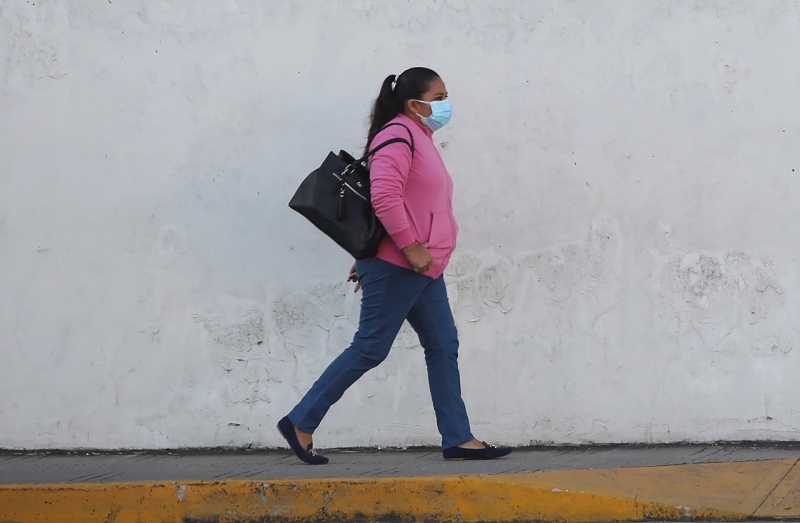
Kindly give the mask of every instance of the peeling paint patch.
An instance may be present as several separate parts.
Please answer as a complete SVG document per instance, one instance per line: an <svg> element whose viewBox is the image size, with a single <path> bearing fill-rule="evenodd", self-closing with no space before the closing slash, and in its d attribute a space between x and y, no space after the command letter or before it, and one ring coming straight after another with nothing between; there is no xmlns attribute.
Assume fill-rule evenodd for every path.
<svg viewBox="0 0 800 523"><path fill-rule="evenodd" d="M734 354L742 352L763 356L789 353L793 348L787 320L785 285L782 281L783 263L775 255L757 256L736 250L721 253L701 252L677 253L665 259L656 271L661 273L654 290L663 308L663 328L665 334L677 341L687 336L695 338L705 350Z"/></svg>
<svg viewBox="0 0 800 523"><path fill-rule="evenodd" d="M37 6L28 3L20 3L17 7L5 6L0 10L0 14L11 27L11 37L9 54L5 66L5 79L9 89L21 93L39 80L46 79L60 80L68 76L69 51L69 41L62 35L69 24L67 6L62 2L44 2Z"/></svg>
<svg viewBox="0 0 800 523"><path fill-rule="evenodd" d="M223 388L221 392L224 398L233 403L243 402L250 403L261 401L270 401L270 382L271 376L268 360L268 351L265 347L268 337L263 310L258 309L247 309L240 317L236 323L225 324L220 313L212 316L194 315L195 322L204 324L214 345L213 352L225 383L229 384L228 388Z"/></svg>

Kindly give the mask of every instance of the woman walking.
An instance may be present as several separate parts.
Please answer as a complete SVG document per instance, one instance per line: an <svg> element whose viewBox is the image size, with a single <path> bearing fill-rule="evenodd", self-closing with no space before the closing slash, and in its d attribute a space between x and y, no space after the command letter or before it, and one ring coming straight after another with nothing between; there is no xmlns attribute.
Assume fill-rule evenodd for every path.
<svg viewBox="0 0 800 523"><path fill-rule="evenodd" d="M375 153L369 161L372 204L387 233L375 257L357 261L350 272L350 280L358 282L355 290L363 289L358 330L351 345L331 363L295 408L279 422L278 429L299 459L311 464L325 464L328 460L313 449L312 435L329 409L354 382L385 359L404 321L408 321L418 335L425 354L429 384L445 459L495 459L509 454L512 448L491 446L473 437L461 393L458 363L458 336L447 296L443 274L455 247L458 228L452 212L453 182L432 139L433 133L448 123L452 112L445 84L435 72L426 68L411 68L397 76L391 75L385 79L372 111L367 148L394 138L413 138L414 150L403 143L392 144Z"/></svg>

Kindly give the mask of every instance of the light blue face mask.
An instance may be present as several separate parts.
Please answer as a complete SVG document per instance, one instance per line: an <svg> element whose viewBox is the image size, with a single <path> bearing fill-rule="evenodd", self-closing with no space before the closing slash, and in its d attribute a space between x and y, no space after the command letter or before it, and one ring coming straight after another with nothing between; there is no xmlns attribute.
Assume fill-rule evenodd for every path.
<svg viewBox="0 0 800 523"><path fill-rule="evenodd" d="M415 100L418 102L428 104L431 108L431 115L427 117L417 114L421 119L422 123L432 131L436 131L442 128L450 121L452 114L452 108L449 100L434 101L430 102L421 100Z"/></svg>

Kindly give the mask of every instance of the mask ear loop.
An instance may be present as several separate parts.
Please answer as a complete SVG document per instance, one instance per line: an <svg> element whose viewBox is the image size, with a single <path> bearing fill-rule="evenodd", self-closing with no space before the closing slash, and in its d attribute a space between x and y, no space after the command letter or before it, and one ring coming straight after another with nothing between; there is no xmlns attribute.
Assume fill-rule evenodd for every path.
<svg viewBox="0 0 800 523"><path fill-rule="evenodd" d="M420 119L424 121L426 119L431 117L426 117L422 115L417 112L414 113L420 118ZM431 104L432 103L422 100L417 100L415 99L416 102L426 104L430 106Z"/></svg>

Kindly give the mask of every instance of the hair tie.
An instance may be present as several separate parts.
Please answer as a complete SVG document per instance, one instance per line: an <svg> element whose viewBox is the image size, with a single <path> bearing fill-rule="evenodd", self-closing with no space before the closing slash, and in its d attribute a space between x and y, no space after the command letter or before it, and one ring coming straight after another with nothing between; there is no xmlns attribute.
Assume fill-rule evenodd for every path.
<svg viewBox="0 0 800 523"><path fill-rule="evenodd" d="M395 79L392 82L392 89L394 90L396 86L398 81L399 81L400 75L394 75Z"/></svg>

